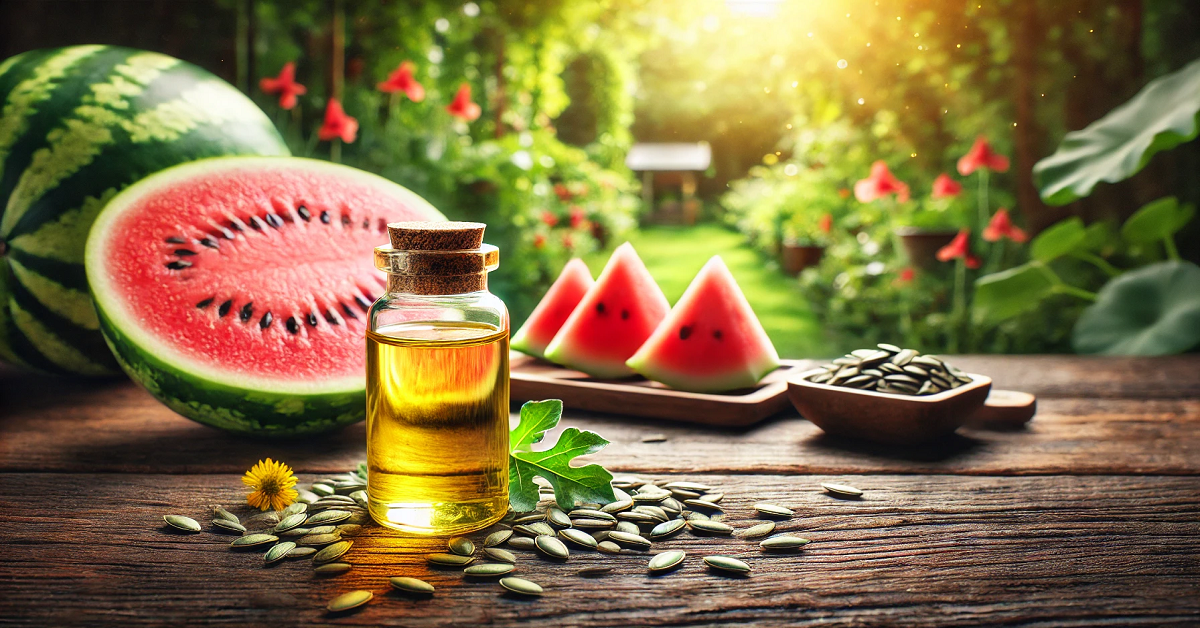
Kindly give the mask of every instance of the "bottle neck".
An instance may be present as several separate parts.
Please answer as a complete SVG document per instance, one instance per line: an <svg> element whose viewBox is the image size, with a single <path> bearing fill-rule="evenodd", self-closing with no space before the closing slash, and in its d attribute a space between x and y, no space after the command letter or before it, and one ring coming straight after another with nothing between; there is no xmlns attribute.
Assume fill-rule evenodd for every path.
<svg viewBox="0 0 1200 628"><path fill-rule="evenodd" d="M387 290L390 293L402 293L424 295L451 295L464 294L483 291L487 291L487 271L475 273L452 275L413 275L388 273Z"/></svg>

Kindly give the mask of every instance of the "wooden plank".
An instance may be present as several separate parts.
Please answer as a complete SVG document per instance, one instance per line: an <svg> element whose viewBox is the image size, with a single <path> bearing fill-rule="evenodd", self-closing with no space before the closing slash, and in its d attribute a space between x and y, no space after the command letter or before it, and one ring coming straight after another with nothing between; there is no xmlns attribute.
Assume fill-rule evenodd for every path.
<svg viewBox="0 0 1200 628"><path fill-rule="evenodd" d="M793 414L771 419L750 429L705 428L668 422L568 413L561 425L597 431L613 443L593 459L609 467L631 471L681 471L783 473L838 473L845 472L1017 474L1200 474L1200 400L1042 399L1037 416L1025 430L1002 432L965 428L948 440L918 448L895 449L829 438L810 423ZM152 472L163 473L233 473L243 471L259 458L271 456L297 466L299 471L328 472L349 470L364 458L364 426L356 425L330 436L297 441L259 440L233 436L183 419L128 382L77 384L56 394L30 386L31 394L7 405L12 412L0 422L0 471ZM666 443L643 443L641 439L653 433L666 435Z"/></svg>
<svg viewBox="0 0 1200 628"><path fill-rule="evenodd" d="M681 570L656 578L645 573L646 553L608 557L581 550L560 566L518 550L518 574L542 583L548 592L540 601L504 597L495 583L467 583L454 571L430 571L422 558L441 541L401 538L373 528L357 539L348 557L355 570L331 580L313 577L305 560L264 569L260 555L230 552L229 537L205 533L181 537L160 530L161 514L175 512L203 518L210 503L232 504L243 497L238 476L0 474L0 539L6 551L0 566L0 623L15 625L313 625L333 620L320 607L334 595L360 587L376 592L376 600L360 612L337 620L336 624L427 626L474 625L518 626L715 625L929 626L934 625L1196 625L1200 611L1200 479L1189 477L691 476L726 492L727 520L737 527L750 526L750 504L763 499L797 508L799 516L778 526L814 540L801 554L765 556L751 543L736 539L700 539L685 533L653 549L684 549L690 555ZM699 565L702 555L724 553L747 559L755 570L748 579L714 576ZM422 576L439 588L433 600L413 601L387 591L386 576ZM818 492L819 481L847 481L867 491L862 501L839 501ZM573 574L579 567L613 565L613 575L587 581Z"/></svg>
<svg viewBox="0 0 1200 628"><path fill-rule="evenodd" d="M992 376L996 388L1023 391L1042 397L1118 398L1200 398L1200 354L1153 357L1128 357L1049 355L982 355L952 356L947 359L961 370Z"/></svg>

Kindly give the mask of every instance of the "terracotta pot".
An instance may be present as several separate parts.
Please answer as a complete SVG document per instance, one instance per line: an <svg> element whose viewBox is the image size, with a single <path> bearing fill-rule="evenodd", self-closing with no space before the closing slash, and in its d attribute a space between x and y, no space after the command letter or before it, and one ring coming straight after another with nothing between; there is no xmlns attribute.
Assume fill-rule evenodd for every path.
<svg viewBox="0 0 1200 628"><path fill-rule="evenodd" d="M799 245L783 243L781 249L782 265L784 272L790 275L796 275L806 268L818 264L825 250L825 246Z"/></svg>
<svg viewBox="0 0 1200 628"><path fill-rule="evenodd" d="M939 263L936 257L937 251L950 243L957 234L957 230L927 229L912 227L899 227L894 230L900 238L910 263L917 268L928 270L937 267Z"/></svg>

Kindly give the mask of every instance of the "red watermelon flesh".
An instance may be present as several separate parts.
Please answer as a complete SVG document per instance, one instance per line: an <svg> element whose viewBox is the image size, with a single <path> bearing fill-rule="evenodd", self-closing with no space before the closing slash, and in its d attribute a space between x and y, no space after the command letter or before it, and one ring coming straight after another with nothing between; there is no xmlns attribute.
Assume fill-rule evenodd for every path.
<svg viewBox="0 0 1200 628"><path fill-rule="evenodd" d="M384 276L372 266L372 248L388 242L386 223L403 220L441 220L441 214L419 196L382 178L355 169L319 161L293 158L225 158L199 161L173 168L131 187L107 208L91 233L88 250L88 272L97 305L125 337L166 365L215 383L271 391L320 392L362 389L365 365L364 342L368 309L384 289Z"/></svg>
<svg viewBox="0 0 1200 628"><path fill-rule="evenodd" d="M511 348L538 357L543 357L546 348L586 293L595 283L588 268L581 259L573 258L566 264L558 277L526 321L512 338Z"/></svg>
<svg viewBox="0 0 1200 628"><path fill-rule="evenodd" d="M670 312L650 337L627 362L629 367L646 377L677 389L695 392L717 392L752 387L766 374L780 366L778 354L729 270L719 256L714 256L703 267Z"/></svg>
<svg viewBox="0 0 1200 628"><path fill-rule="evenodd" d="M551 361L602 378L624 377L635 374L625 363L652 333L669 310L669 303L630 244L625 242L615 250L593 287L588 291L546 349L545 356Z"/></svg>

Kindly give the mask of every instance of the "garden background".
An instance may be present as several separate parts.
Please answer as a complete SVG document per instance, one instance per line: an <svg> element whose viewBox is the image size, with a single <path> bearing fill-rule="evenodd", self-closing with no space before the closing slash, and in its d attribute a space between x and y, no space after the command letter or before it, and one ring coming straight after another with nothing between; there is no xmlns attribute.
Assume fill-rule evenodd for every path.
<svg viewBox="0 0 1200 628"><path fill-rule="evenodd" d="M1197 260L1200 244L1189 206L1200 198L1200 149L1192 142L1155 157L1134 175L1066 205L1049 206L1041 198L1034 165L1054 152L1067 133L1100 119L1154 79L1179 71L1200 55L1200 4L1167 0L890 1L886 0L503 0L474 2L309 0L141 0L84 2L8 0L0 5L0 59L31 48L87 43L116 44L161 51L207 68L251 95L277 122L295 154L336 160L382 174L424 195L453 218L484 220L505 258L494 285L520 323L569 257L582 255L598 273L608 249L631 239L672 301L710 254L723 254L784 357L814 357L880 341L900 342L928 351L1071 352L1072 327L1111 275L1177 256ZM662 208L689 201L663 185L652 209L642 204L638 176L623 165L633 142L708 142L714 161L698 182L699 225L664 224ZM1124 229L1122 223L1147 203L1165 197L1178 220L1164 245ZM1087 240L1045 260L1029 239L1053 225ZM358 125L354 133L327 141L319 137L333 98ZM796 273L788 255L806 245L822 249L821 262ZM1038 268L1006 278L998 297L977 279L1033 264ZM1054 279L1028 300L1012 287L1050 270ZM907 249L904 233L937 235L937 246L924 252Z"/></svg>

